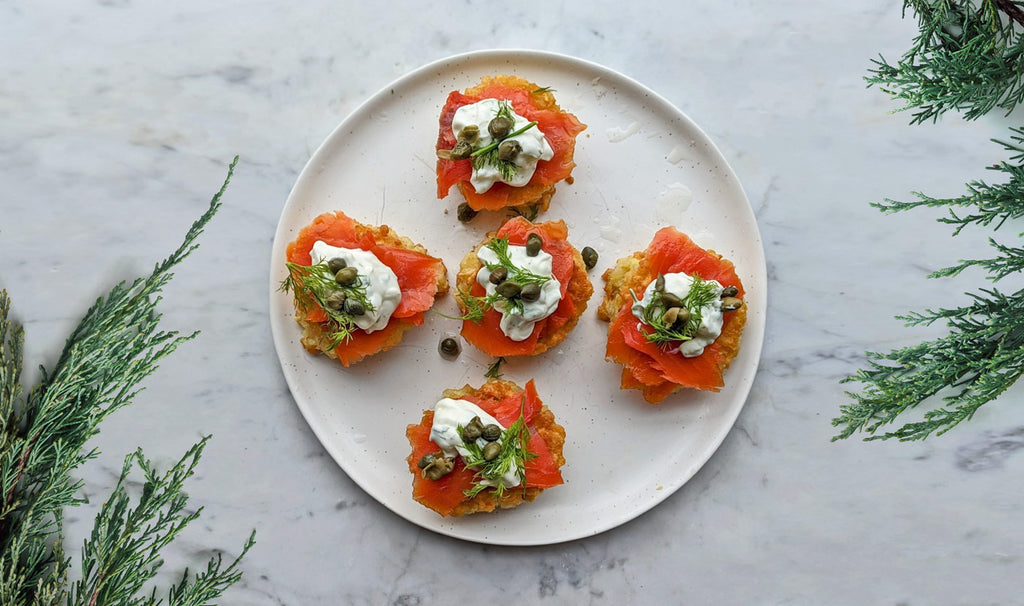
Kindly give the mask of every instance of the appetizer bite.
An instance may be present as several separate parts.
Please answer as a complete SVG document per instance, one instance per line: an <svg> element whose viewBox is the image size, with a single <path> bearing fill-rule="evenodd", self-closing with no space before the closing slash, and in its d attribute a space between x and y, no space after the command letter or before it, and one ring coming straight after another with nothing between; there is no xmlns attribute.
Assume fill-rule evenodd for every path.
<svg viewBox="0 0 1024 606"><path fill-rule="evenodd" d="M605 297L598 309L598 317L610 323L606 353L607 359L623 364L621 388L641 390L646 401L657 404L670 394L682 388L718 391L724 384L723 373L737 354L746 317L743 288L732 263L711 250L702 249L687 236L669 226L658 231L646 250L621 259L604 273Z"/></svg>
<svg viewBox="0 0 1024 606"><path fill-rule="evenodd" d="M464 257L457 276L458 302L463 314L462 336L469 342L488 355L499 357L538 354L562 342L576 325L593 291L582 255L567 241L567 228L562 220L534 224L521 216L506 221L496 232L491 232L479 246Z"/></svg>
<svg viewBox="0 0 1024 606"><path fill-rule="evenodd" d="M320 215L300 231L297 238L286 247L288 277L282 282L282 290L293 292L297 322L303 329L302 344L310 352L323 354L340 361L346 367L370 355L392 348L400 342L405 331L423 323L424 312L431 308L436 298L448 292L447 269L440 259L430 256L425 248L397 234L386 225L376 226L363 225L339 211Z"/></svg>
<svg viewBox="0 0 1024 606"><path fill-rule="evenodd" d="M444 516L458 516L515 507L526 501L532 501L546 489L563 483L560 468L565 462L562 451L565 439L565 429L555 422L554 414L541 402L531 379L524 389L509 381L491 379L477 390L467 385L457 390L446 390L433 409L425 411L419 424L408 426L406 434L413 449L407 460L413 476L413 499Z"/></svg>
<svg viewBox="0 0 1024 606"><path fill-rule="evenodd" d="M518 76L484 77L480 84L463 92L455 91L450 93L440 115L438 140L436 146L438 199L445 198L454 184L467 201L459 210L459 220L468 221L480 210L499 210L508 206L530 217L547 209L558 181L571 183L576 136L586 128L576 117L560 108L551 92Z"/></svg>

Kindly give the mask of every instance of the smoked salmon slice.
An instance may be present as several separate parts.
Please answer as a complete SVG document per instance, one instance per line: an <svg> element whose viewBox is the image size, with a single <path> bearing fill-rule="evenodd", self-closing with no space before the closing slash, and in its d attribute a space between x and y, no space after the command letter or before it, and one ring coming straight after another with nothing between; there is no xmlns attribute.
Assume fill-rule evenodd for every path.
<svg viewBox="0 0 1024 606"><path fill-rule="evenodd" d="M312 263L310 252L315 242L319 240L336 247L357 248L371 252L396 274L401 292L401 299L386 328L370 333L356 329L349 340L331 349L323 335L329 331L327 314L319 307L302 310L297 308L297 320L304 329L303 345L310 351L335 357L346 367L368 356L390 348L397 344L406 330L423 323L425 311L429 310L437 297L447 292L448 288L445 266L440 259L430 256L424 248L398 235L386 225L376 227L360 223L340 211L321 214L299 232L296 238L286 249L286 257L289 262L305 266Z"/></svg>
<svg viewBox="0 0 1024 606"><path fill-rule="evenodd" d="M725 314L721 335L698 356L690 358L668 352L648 340L631 310L633 302L631 292L639 296L658 275L681 272L737 287L737 297L744 297L743 286L732 263L711 250L702 249L686 235L670 226L658 231L645 251L622 259L604 274L606 297L599 309L598 316L610 322L606 353L608 359L623 365L621 386L625 389L640 389L648 402L657 403L681 387L718 392L724 384L724 372L738 352L742 332L746 317L746 305Z"/></svg>
<svg viewBox="0 0 1024 606"><path fill-rule="evenodd" d="M472 167L470 159L454 160L439 158L437 162L437 194L439 199L445 198L452 186L457 186L473 210L499 210L506 207L523 207L538 203L546 194L549 198L554 185L561 181L570 180L572 171L575 166L574 157L576 138L586 127L572 114L562 110L555 101L553 94L524 79L510 76L500 76L492 78L484 78L481 84L464 92L454 91L450 93L440 115L436 150L451 150L457 142L452 130L453 117L459 108L486 99L509 100L515 112L530 121L535 121L554 152L552 160L539 162L531 180L525 187L515 187L499 182L485 193L477 194L470 182Z"/></svg>

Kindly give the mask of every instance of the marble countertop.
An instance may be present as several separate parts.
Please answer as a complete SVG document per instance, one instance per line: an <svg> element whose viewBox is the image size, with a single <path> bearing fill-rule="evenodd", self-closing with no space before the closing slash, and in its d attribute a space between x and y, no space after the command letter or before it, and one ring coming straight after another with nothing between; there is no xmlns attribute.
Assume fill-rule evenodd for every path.
<svg viewBox="0 0 1024 606"><path fill-rule="evenodd" d="M352 3L300 2L142 3L102 0L94 3L0 3L0 280L27 332L26 368L53 364L65 337L91 302L118 281L143 275L177 246L191 222L202 213L236 153L241 159L221 210L166 290L161 308L165 328L201 334L163 362L132 405L106 420L93 444L102 455L79 471L90 503L67 513L66 542L73 554L117 477L124 456L140 447L159 465L168 466L203 435L214 435L187 490L202 515L165 553L167 575L204 564L213 549L234 555L254 527L258 542L242 563L244 578L223 597L226 604L432 604L484 584L521 603L854 604L1018 604L1022 603L1024 426L1014 405L1024 392L1018 387L953 432L919 443L831 441L837 408L849 401L839 380L863 366L865 350L888 350L938 333L905 329L893 316L917 308L956 305L981 279L925 280L927 272L985 252L985 233L952 238L931 212L884 216L868 204L918 190L952 196L1004 154L989 138L1003 137L1011 121L995 116L967 124L952 116L934 125L912 126L885 95L862 82L873 56L899 57L916 31L894 2L668 3L557 2L497 10L472 2L450 12L403 0L384 10ZM278 218L296 178L322 140L359 104L406 72L446 56L486 48L535 49L573 55L619 71L660 93L704 128L738 175L758 221L768 266L768 316L761 364L745 407L716 454L690 481L647 514L597 536L548 546L513 548L482 545L441 536L403 520L358 488L323 449L294 404L274 350L268 319L268 260Z"/></svg>

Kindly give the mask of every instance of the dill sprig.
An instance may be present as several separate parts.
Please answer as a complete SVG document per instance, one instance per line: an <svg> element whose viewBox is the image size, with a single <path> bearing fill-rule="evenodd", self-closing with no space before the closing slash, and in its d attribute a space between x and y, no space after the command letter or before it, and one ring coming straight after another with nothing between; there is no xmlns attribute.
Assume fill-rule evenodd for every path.
<svg viewBox="0 0 1024 606"><path fill-rule="evenodd" d="M718 298L718 293L713 284L697 275L693 275L689 291L682 299L683 307L689 311L688 321L670 325L664 321L663 317L669 306L663 300L664 293L658 289L653 290L651 302L643 308L644 323L650 327L651 331L644 331L645 338L650 342L660 345L675 342L688 341L692 339L698 330L703 319L703 309ZM636 303L640 301L635 293L629 292Z"/></svg>
<svg viewBox="0 0 1024 606"><path fill-rule="evenodd" d="M519 481L519 485L525 489L526 480L525 471L526 462L538 456L528 450L530 433L524 418L525 394L521 402L520 415L514 423L502 431L499 441L501 449L497 457L488 462L484 457L482 449L475 440L463 441L468 454L462 455L466 466L475 470L473 487L464 491L465 497L472 498L488 488L493 488L495 499L501 499L506 489L501 478L514 469ZM461 439L463 434L463 426L460 425L456 428Z"/></svg>
<svg viewBox="0 0 1024 606"><path fill-rule="evenodd" d="M537 121L532 121L502 138L493 140L489 144L474 151L470 156L474 170L479 170L485 167L490 166L497 169L503 180L507 181L513 179L518 173L518 167L514 161L503 160L499 157L498 148L502 141L522 134L536 125ZM495 117L504 117L514 122L512 108L508 101L501 100Z"/></svg>
<svg viewBox="0 0 1024 606"><path fill-rule="evenodd" d="M506 362L505 357L498 357L487 369L484 374L485 378L496 379L500 379L503 375L501 371L501 365Z"/></svg>
<svg viewBox="0 0 1024 606"><path fill-rule="evenodd" d="M328 303L328 299L332 293L339 291L344 292L347 299L358 301L366 312L372 312L374 308L367 295L367 286L361 277L357 277L356 281L349 285L339 285L325 260L310 266L289 262L285 263L290 274L281 282L280 291L294 293L300 309L305 312L317 309L324 311L328 317L328 334L331 339L331 348L348 342L358 328L354 317L342 308L332 308Z"/></svg>
<svg viewBox="0 0 1024 606"><path fill-rule="evenodd" d="M521 286L532 283L542 286L552 277L537 274L515 265L510 258L508 237L503 237L493 238L484 245L497 256L497 263L483 262L484 267L492 272L499 268L503 268L508 272L506 280L515 282ZM524 309L522 300L517 297L507 298L497 292L481 297L472 295L461 290L458 297L464 311L463 316L457 319L478 322L483 319L485 311L499 302L503 302L509 310L521 313Z"/></svg>
<svg viewBox="0 0 1024 606"><path fill-rule="evenodd" d="M84 447L99 431L99 424L109 415L129 404L139 389L140 382L154 372L159 361L198 333L184 335L159 329L158 296L172 277L171 270L197 248L196 240L217 211L237 161L235 157L223 185L204 214L189 229L182 244L146 278L116 285L90 308L67 339L56 365L50 370L43 368L40 382L26 393L20 386L24 329L8 319L10 304L6 291L0 291L0 544L0 604L101 604L156 603L156 589L148 597L137 597L143 586L154 578L161 563L157 555L199 512L186 514L183 482L199 460L205 438L161 479L141 455L133 455L126 461L116 491L98 517L93 535L83 545L80 568L84 576L68 590L70 561L63 548L63 509L83 503L82 481L72 477L72 472L100 453ZM219 556L211 560L206 573L192 578L187 575L169 593L174 604L207 604L238 579L237 560L222 570ZM124 489L131 461L137 463L147 476L137 508L130 509ZM243 556L252 543L252 536L242 548Z"/></svg>

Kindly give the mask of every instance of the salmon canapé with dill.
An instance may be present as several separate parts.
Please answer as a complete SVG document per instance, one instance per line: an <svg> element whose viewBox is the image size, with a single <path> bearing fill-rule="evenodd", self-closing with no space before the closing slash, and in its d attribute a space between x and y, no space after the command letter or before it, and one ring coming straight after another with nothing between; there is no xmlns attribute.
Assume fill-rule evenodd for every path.
<svg viewBox="0 0 1024 606"><path fill-rule="evenodd" d="M431 256L424 247L396 233L388 225L374 226L362 224L339 211L323 213L302 229L286 251L288 276L282 284L282 289L293 293L297 321L303 332L301 342L308 351L336 359L346 367L367 357L398 345L406 331L423 323L425 313L449 288L446 268L441 259Z"/></svg>

